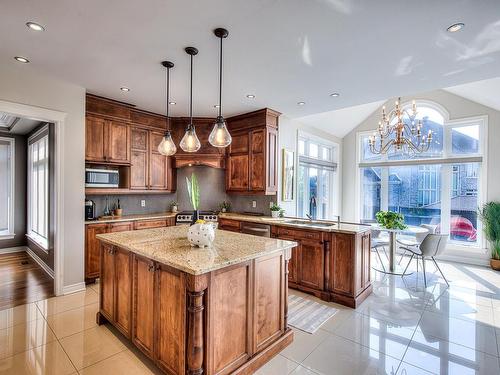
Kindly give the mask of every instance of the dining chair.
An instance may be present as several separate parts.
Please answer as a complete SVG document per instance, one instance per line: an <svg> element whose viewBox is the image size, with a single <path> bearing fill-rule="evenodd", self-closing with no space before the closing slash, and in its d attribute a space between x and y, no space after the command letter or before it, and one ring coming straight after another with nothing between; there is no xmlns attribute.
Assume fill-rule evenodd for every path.
<svg viewBox="0 0 500 375"><path fill-rule="evenodd" d="M417 249L422 242L428 234L432 234L436 233L437 225L427 224L420 224L420 227L427 229L428 232L424 233L415 233L415 240L403 239L397 239L397 243L399 246L399 248L404 250L399 259L398 264L400 264L403 258L409 250L409 248ZM418 262L417 265L418 267Z"/></svg>
<svg viewBox="0 0 500 375"><path fill-rule="evenodd" d="M375 251L378 257L382 267L385 273L385 267L379 252L379 249L382 248L387 259L388 259L387 253L386 252L386 248L389 244L389 238L383 237L381 235L382 232L378 230L372 230L371 247L371 249Z"/></svg>
<svg viewBox="0 0 500 375"><path fill-rule="evenodd" d="M403 274L405 274L413 258L416 257L417 265L418 268L418 258L421 258L422 260L424 279L424 286L427 287L426 279L425 266L425 261L430 258L433 262L448 286L450 285L437 263L435 257L441 254L445 250L449 234L427 234L423 240L417 248L410 247L406 250L412 253L412 254Z"/></svg>

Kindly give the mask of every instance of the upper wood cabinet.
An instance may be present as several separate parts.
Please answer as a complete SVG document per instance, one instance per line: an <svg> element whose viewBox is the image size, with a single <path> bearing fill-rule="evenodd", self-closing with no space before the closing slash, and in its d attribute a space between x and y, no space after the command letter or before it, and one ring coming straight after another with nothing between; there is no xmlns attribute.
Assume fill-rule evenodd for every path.
<svg viewBox="0 0 500 375"><path fill-rule="evenodd" d="M130 130L128 124L118 121L110 120L96 116L91 115L87 115L86 120L86 161L90 163L99 163L125 165L130 164Z"/></svg>
<svg viewBox="0 0 500 375"><path fill-rule="evenodd" d="M279 113L269 109L264 109L258 111L234 117L228 119L228 127L232 135L233 140L228 150L226 177L226 192L231 193L274 195L277 191L277 134Z"/></svg>

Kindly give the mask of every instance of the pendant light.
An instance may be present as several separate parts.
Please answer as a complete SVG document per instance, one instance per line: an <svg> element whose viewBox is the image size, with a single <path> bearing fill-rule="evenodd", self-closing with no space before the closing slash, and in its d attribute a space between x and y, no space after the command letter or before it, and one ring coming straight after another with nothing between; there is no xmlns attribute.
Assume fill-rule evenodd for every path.
<svg viewBox="0 0 500 375"><path fill-rule="evenodd" d="M222 28L218 28L214 30L214 34L220 39L220 50L219 73L219 98L218 115L213 128L209 136L209 142L212 146L222 148L229 146L231 144L232 138L227 128L226 123L222 115L222 79L223 49L222 47L223 43L223 39L228 36L228 30Z"/></svg>
<svg viewBox="0 0 500 375"><path fill-rule="evenodd" d="M158 152L163 155L167 156L171 156L176 153L177 149L171 135L170 127L169 114L169 70L175 65L169 61L164 61L161 63L166 69L166 113L167 129L163 138L158 147Z"/></svg>
<svg viewBox="0 0 500 375"><path fill-rule="evenodd" d="M192 112L193 86L193 56L198 53L198 49L191 47L185 48L185 52L190 55L190 116L190 120L185 133L180 143L181 149L186 152L195 152L199 150L201 146L200 142L196 134L195 125L194 127Z"/></svg>

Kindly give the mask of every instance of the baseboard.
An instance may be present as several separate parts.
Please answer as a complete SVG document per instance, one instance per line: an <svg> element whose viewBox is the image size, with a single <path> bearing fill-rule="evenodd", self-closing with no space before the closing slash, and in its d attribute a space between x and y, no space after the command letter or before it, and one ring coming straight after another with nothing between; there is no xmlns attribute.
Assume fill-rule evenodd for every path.
<svg viewBox="0 0 500 375"><path fill-rule="evenodd" d="M26 251L27 247L25 246L18 246L16 247L12 247L0 249L0 254L4 254L21 252Z"/></svg>
<svg viewBox="0 0 500 375"><path fill-rule="evenodd" d="M461 263L467 265L472 265L489 267L489 258L479 257L469 257L461 256L445 255L441 255L435 259L439 261L444 261L457 263Z"/></svg>
<svg viewBox="0 0 500 375"><path fill-rule="evenodd" d="M26 251L29 256L49 275L53 280L54 278L54 271L47 266L37 254L30 249L31 248L26 247Z"/></svg>
<svg viewBox="0 0 500 375"><path fill-rule="evenodd" d="M63 295L70 294L86 290L86 286L85 282L75 283L77 284L68 285L63 287Z"/></svg>

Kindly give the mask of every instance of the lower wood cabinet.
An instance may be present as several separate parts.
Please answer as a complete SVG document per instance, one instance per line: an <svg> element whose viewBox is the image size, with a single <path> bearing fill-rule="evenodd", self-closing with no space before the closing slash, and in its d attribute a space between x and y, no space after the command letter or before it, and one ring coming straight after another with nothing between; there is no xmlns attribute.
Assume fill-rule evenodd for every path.
<svg viewBox="0 0 500 375"><path fill-rule="evenodd" d="M324 243L323 241L301 240L299 245L297 261L298 261L298 284L318 290L323 290L324 286L324 278L325 258Z"/></svg>
<svg viewBox="0 0 500 375"><path fill-rule="evenodd" d="M231 231L236 232L240 232L240 222L238 221L220 218L218 221L218 227L219 229Z"/></svg>

